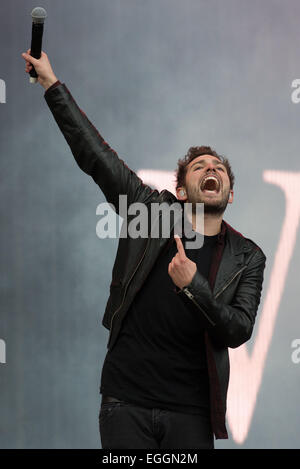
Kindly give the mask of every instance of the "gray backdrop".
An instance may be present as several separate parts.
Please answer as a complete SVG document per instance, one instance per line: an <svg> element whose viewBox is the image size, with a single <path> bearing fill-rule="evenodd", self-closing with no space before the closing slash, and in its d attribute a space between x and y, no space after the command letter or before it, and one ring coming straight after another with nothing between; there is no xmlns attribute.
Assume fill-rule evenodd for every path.
<svg viewBox="0 0 300 469"><path fill-rule="evenodd" d="M262 179L265 170L298 172L300 147L299 124L300 106L291 101L291 82L300 76L299 37L300 3L296 0L185 0L52 0L41 2L47 11L43 48L49 57L57 77L66 84L81 107L103 136L133 170L148 169L172 171L189 146L207 144L229 157L236 175L235 200L225 213L225 220L261 246L268 258L260 313L268 288L286 207L283 191ZM115 239L100 240L96 235L96 206L106 200L93 180L80 171L44 100L42 86L29 84L22 53L30 47L32 0L3 0L1 4L0 50L1 58L0 77L6 84L5 102L0 103L1 135L0 146L1 176L1 284L0 338L6 346L6 363L0 363L0 447L5 448L100 448L98 423L100 374L105 356L108 332L101 324L107 298L117 243ZM216 442L216 448L299 448L300 427L298 406L300 365L291 360L291 342L300 337L298 264L300 251L298 237L289 266L255 408L247 438L240 445L233 439ZM247 349L255 342L257 326Z"/></svg>

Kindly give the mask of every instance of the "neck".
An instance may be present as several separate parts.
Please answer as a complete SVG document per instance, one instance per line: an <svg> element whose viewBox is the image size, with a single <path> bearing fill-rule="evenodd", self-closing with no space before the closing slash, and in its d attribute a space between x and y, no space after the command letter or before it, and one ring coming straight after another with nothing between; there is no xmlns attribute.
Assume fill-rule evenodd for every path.
<svg viewBox="0 0 300 469"><path fill-rule="evenodd" d="M192 216L192 224L193 230L201 233L208 236L212 236L218 234L221 230L221 225L223 216L222 215L218 215L204 214L204 234L201 226L197 228L196 223L196 216L194 213Z"/></svg>

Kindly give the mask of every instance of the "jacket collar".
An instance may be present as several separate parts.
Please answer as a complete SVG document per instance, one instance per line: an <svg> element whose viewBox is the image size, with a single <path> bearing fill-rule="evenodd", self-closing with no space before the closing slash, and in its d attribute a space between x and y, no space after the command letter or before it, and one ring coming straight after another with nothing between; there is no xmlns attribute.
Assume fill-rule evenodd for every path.
<svg viewBox="0 0 300 469"><path fill-rule="evenodd" d="M232 228L227 222L223 220L221 229L218 240L221 244L224 240L224 247L214 285L213 292L215 294L243 267L244 263L245 254L253 249L247 242L243 235Z"/></svg>

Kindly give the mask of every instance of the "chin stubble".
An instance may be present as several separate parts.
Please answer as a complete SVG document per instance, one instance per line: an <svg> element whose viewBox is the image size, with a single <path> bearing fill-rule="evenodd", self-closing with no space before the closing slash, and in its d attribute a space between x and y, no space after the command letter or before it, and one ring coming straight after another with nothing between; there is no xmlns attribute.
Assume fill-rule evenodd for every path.
<svg viewBox="0 0 300 469"><path fill-rule="evenodd" d="M188 202L192 203L192 211L194 215L196 212L196 203L204 203L204 214L217 215L221 215L225 210L228 204L228 202L230 195L230 191L228 191L228 194L221 199L223 200L211 204L201 200L201 196L199 196L199 192L194 193L190 193L187 189ZM200 191L200 188L197 190Z"/></svg>

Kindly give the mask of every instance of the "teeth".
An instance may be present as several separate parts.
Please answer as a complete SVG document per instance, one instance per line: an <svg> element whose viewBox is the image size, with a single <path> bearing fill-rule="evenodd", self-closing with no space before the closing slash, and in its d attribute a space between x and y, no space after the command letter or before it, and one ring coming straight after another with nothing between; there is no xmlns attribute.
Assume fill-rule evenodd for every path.
<svg viewBox="0 0 300 469"><path fill-rule="evenodd" d="M209 176L204 180L206 181L211 179L217 181L218 182L217 178L213 176Z"/></svg>
<svg viewBox="0 0 300 469"><path fill-rule="evenodd" d="M214 180L216 183L216 190L218 191L220 185L218 179L214 176L209 176L207 177L202 181L201 186L202 191L205 185L206 181L210 180ZM215 191L209 190L209 192L213 192Z"/></svg>

